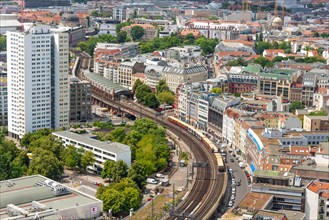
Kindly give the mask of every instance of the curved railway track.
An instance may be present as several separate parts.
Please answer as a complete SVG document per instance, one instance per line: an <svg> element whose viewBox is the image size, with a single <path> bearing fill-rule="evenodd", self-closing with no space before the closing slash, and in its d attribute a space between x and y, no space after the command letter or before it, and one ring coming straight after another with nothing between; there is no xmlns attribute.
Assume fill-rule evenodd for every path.
<svg viewBox="0 0 329 220"><path fill-rule="evenodd" d="M218 206L224 195L226 187L226 172L222 173L218 172L217 161L209 148L197 138L189 133L188 131L182 129L176 125L170 123L165 120L161 121L156 119L155 112L148 109L143 109L143 113L138 111L139 107L134 108L132 105L128 105L124 103L119 103L123 111L126 109L129 113L133 112L140 116L144 116L152 119L165 126L172 132L176 134L181 134L180 137L190 148L193 152L197 162L209 163L208 167L197 168L197 173L195 179L195 183L184 200L179 203L174 212L175 215L169 217L169 219L185 219L185 217L189 217L193 219L211 219L216 211ZM106 100L100 95L93 93L93 97L112 106L117 108L118 104L110 100Z"/></svg>

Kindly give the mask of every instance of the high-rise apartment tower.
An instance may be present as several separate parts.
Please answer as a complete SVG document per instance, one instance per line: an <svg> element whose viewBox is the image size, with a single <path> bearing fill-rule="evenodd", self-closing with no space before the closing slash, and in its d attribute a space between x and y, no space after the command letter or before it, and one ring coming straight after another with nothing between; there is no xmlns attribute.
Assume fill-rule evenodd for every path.
<svg viewBox="0 0 329 220"><path fill-rule="evenodd" d="M8 129L10 136L21 139L24 134L44 128L54 128L56 129L69 126L69 83L68 74L69 68L68 64L69 42L69 35L66 33L51 31L49 27L44 25L35 26L25 27L24 32L7 32L7 50L8 92Z"/></svg>

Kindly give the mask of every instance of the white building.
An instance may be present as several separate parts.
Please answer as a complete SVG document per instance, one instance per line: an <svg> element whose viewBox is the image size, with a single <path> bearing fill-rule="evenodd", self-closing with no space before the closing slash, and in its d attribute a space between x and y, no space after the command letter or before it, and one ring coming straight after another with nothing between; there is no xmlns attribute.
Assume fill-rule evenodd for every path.
<svg viewBox="0 0 329 220"><path fill-rule="evenodd" d="M223 121L222 136L227 142L232 144L234 143L235 133L235 123L236 125L235 119L236 113L234 113L234 112L230 114L227 112L227 113L223 115Z"/></svg>
<svg viewBox="0 0 329 220"><path fill-rule="evenodd" d="M89 150L93 152L95 156L95 162L93 166L87 168L95 172L99 172L101 171L106 160L110 160L114 161L123 160L130 168L131 162L131 151L129 146L120 143L114 142L103 142L96 139L95 136L91 136L90 134L85 134L81 135L68 131L60 131L56 132L52 132L54 136L62 140L65 147L69 145L72 145L77 148L84 148L85 150Z"/></svg>
<svg viewBox="0 0 329 220"><path fill-rule="evenodd" d="M7 52L8 90L8 118L11 118L8 122L8 130L11 136L15 138L22 138L24 134L44 128L56 128L68 127L69 117L69 99L68 58L69 38L67 33L61 33L51 32L48 26L40 25L26 28L24 32L7 32Z"/></svg>
<svg viewBox="0 0 329 220"><path fill-rule="evenodd" d="M7 31L16 31L21 29L22 25L17 19L17 15L15 14L0 14L0 34L6 34Z"/></svg>
<svg viewBox="0 0 329 220"><path fill-rule="evenodd" d="M328 219L329 215L329 183L316 181L314 180L306 187L305 198L305 209L306 219Z"/></svg>

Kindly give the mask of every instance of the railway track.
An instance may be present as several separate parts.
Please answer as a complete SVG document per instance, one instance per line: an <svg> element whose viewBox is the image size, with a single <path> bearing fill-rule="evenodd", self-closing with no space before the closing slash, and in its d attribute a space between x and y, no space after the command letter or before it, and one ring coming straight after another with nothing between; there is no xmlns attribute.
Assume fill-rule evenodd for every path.
<svg viewBox="0 0 329 220"><path fill-rule="evenodd" d="M155 119L158 123L163 125L172 132L176 134L181 134L180 137L190 148L192 150L197 161L195 162L209 163L209 167L198 167L194 185L185 199L178 204L175 210L169 218L170 219L183 219L187 218L196 219L211 219L216 211L218 205L223 195L223 192L226 188L226 173L219 173L217 163L210 149L209 149L198 139L190 134L190 133L173 124L169 123L165 120L162 121L156 120L155 112L144 108L142 113L138 112L139 107L134 108L133 105L129 105L124 103L120 103L123 111L126 109L129 113L134 112L139 116L149 117L147 118ZM115 102L108 100L104 100L101 95L93 94L94 98L101 100L105 103L115 107L119 106Z"/></svg>

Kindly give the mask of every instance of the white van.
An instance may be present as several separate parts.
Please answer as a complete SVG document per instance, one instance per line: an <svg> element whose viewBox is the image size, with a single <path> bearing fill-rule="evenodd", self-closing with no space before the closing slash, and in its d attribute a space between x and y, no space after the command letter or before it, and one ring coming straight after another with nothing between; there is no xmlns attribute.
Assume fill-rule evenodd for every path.
<svg viewBox="0 0 329 220"><path fill-rule="evenodd" d="M245 168L245 166L243 162L239 162L239 164L238 164L240 168Z"/></svg>

